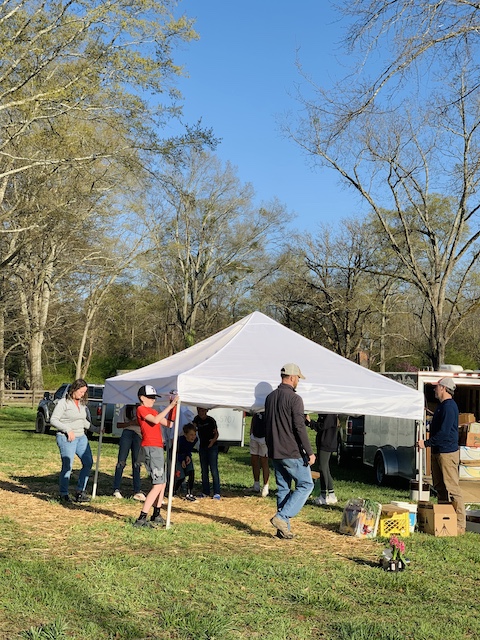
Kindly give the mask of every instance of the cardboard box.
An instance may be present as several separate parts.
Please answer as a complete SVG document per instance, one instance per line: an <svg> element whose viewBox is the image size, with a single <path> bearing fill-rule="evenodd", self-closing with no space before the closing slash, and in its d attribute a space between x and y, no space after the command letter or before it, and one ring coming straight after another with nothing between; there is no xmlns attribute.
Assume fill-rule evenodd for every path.
<svg viewBox="0 0 480 640"><path fill-rule="evenodd" d="M466 446L469 447L480 447L480 433L472 433L468 432L466 438Z"/></svg>
<svg viewBox="0 0 480 640"><path fill-rule="evenodd" d="M459 425L468 424L476 422L476 419L474 414L468 413L460 413L459 416Z"/></svg>
<svg viewBox="0 0 480 640"><path fill-rule="evenodd" d="M435 504L428 502L419 502L417 513L417 522L419 531L433 535L437 537L457 536L457 518L455 510L452 504Z"/></svg>
<svg viewBox="0 0 480 640"><path fill-rule="evenodd" d="M475 466L471 464L460 463L459 468L459 478L462 479L476 480L480 479L480 466Z"/></svg>
<svg viewBox="0 0 480 640"><path fill-rule="evenodd" d="M471 462L476 462L480 467L480 448L476 447L472 448L468 448L465 446L460 446L460 462L464 463Z"/></svg>
<svg viewBox="0 0 480 640"><path fill-rule="evenodd" d="M466 531L470 531L480 533L480 510L466 510Z"/></svg>
<svg viewBox="0 0 480 640"><path fill-rule="evenodd" d="M480 433L480 423L476 422L472 423L471 422L468 426L468 432L471 433Z"/></svg>

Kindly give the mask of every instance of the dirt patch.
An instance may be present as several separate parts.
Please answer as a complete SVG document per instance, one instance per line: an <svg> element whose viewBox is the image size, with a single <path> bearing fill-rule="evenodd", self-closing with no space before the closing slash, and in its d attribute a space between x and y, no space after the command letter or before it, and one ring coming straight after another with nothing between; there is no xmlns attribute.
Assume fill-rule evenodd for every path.
<svg viewBox="0 0 480 640"><path fill-rule="evenodd" d="M308 553L334 555L340 559L350 559L356 556L363 558L368 562L378 559L379 544L371 540L361 540L339 534L338 527L341 517L341 507L321 512L321 508L307 504L297 518L292 521L292 530L298 536L292 541L282 541L276 538L270 519L275 513L275 497L264 498L248 495L226 495L219 501L206 498L191 502L178 498L173 499L171 515L172 528L179 529L184 525L217 525L215 547L230 548L235 551L242 545L248 545L250 549L258 548L259 553L268 549L277 549L281 544L292 555ZM111 537L105 534L105 527L116 523L129 528L140 512L141 504L129 499L118 500L112 497L99 497L87 505L62 506L52 495L39 491L0 476L0 503L2 507L1 518L9 520L14 528L18 528L20 539L27 539L31 542L24 553L47 559L51 557L90 557L111 550ZM6 552L5 544L12 551L18 550L15 539L6 541L4 536L0 550ZM197 547L206 552L211 551L211 544L199 541ZM73 546L71 540L74 530L89 532L85 536L77 535ZM161 511L166 518L166 503Z"/></svg>

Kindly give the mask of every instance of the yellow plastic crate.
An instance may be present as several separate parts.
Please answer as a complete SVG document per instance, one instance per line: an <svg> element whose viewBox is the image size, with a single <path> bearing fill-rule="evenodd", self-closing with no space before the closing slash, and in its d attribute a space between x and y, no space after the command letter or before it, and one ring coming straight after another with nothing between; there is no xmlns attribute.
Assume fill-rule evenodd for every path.
<svg viewBox="0 0 480 640"><path fill-rule="evenodd" d="M410 535L409 516L409 512L403 512L401 513L390 514L386 515L382 514L379 521L378 535L382 537L389 537L392 535L399 535L403 537L406 537Z"/></svg>

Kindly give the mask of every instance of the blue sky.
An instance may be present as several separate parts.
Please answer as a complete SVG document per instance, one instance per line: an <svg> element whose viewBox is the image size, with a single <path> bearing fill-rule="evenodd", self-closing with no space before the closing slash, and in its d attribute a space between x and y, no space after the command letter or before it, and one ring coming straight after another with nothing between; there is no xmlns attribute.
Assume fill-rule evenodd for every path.
<svg viewBox="0 0 480 640"><path fill-rule="evenodd" d="M235 166L240 180L253 184L259 203L277 197L296 218L290 223L298 230L316 232L319 222L334 223L340 218L354 215L359 209L359 200L353 191L340 185L338 177L331 169L312 170L299 148L283 137L279 129L279 118L287 112L298 112L300 107L294 98L295 84L301 81L295 63L297 53L305 70L319 83L323 84L345 75L347 70L338 62L343 54L340 44L345 24L328 0L188 0L183 0L178 7L180 11L196 19L195 27L201 39L190 43L184 50L175 52L175 61L184 65L189 76L177 84L185 98L184 119L191 124L201 118L204 126L210 127L222 141L216 152L219 157Z"/></svg>

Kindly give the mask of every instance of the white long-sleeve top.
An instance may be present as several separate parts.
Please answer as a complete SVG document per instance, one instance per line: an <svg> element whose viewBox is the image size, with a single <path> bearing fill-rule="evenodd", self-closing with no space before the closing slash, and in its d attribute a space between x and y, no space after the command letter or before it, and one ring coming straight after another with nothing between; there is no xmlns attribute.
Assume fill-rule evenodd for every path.
<svg viewBox="0 0 480 640"><path fill-rule="evenodd" d="M64 398L58 401L52 414L50 422L58 431L66 434L73 431L76 438L85 434L85 429L90 429L90 423L87 419L86 405L81 403L77 406L73 400Z"/></svg>

